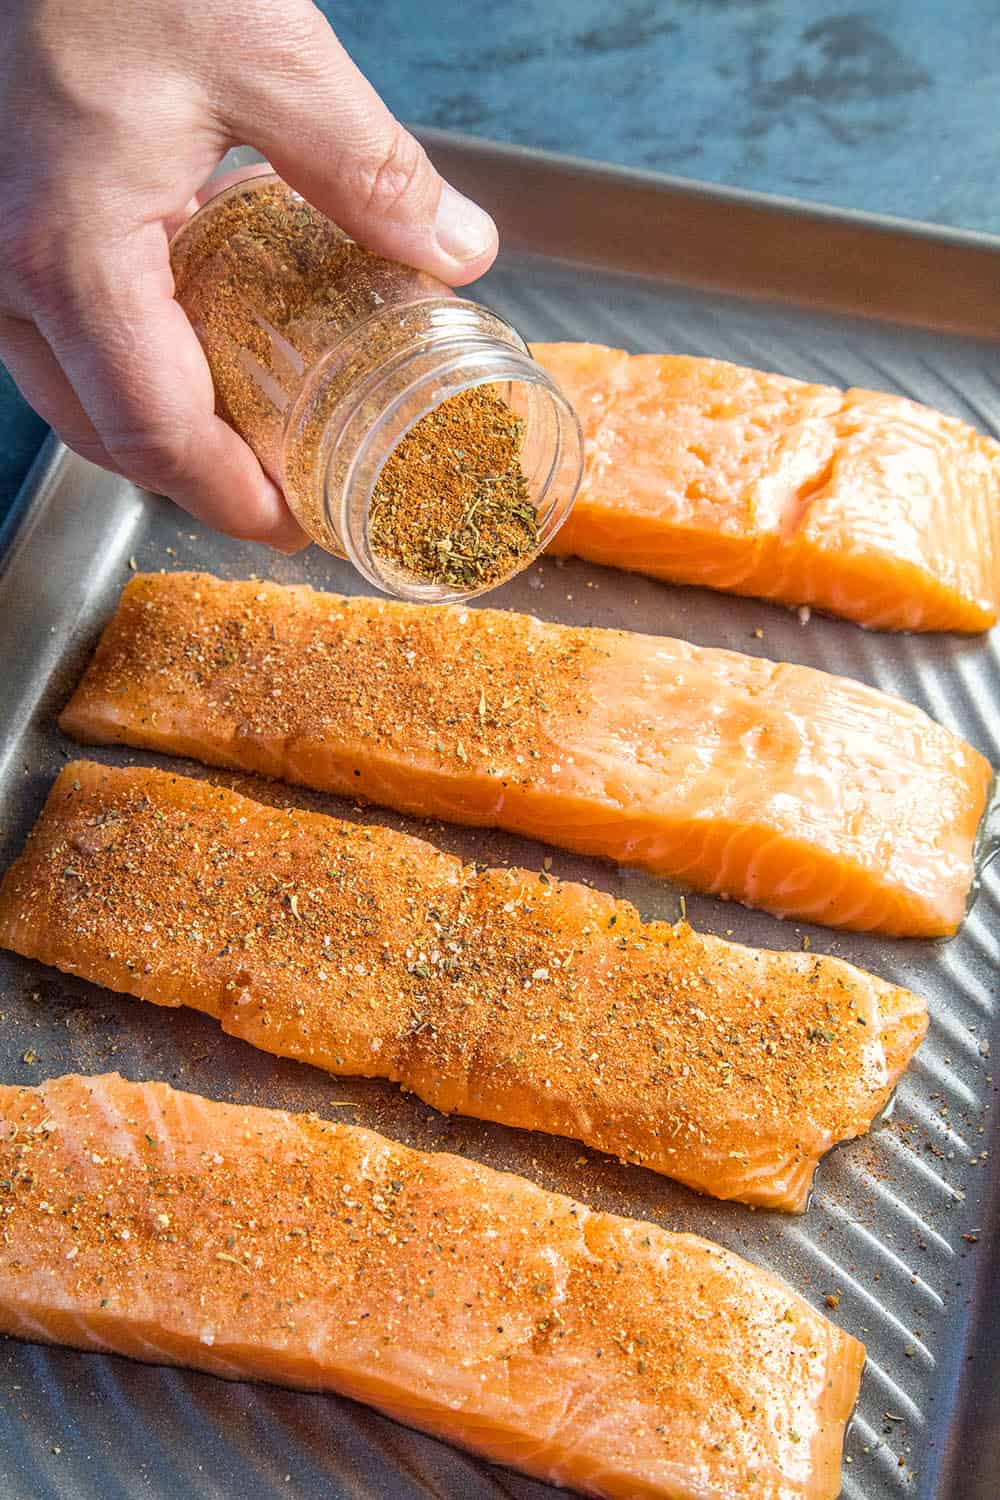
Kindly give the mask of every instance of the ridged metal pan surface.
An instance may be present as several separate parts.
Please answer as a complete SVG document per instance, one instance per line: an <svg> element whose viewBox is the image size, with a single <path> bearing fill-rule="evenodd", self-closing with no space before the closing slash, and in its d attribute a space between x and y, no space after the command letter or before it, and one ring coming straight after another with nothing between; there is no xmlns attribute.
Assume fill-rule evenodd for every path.
<svg viewBox="0 0 1000 1500"><path fill-rule="evenodd" d="M958 938L946 943L896 942L803 928L707 898L686 899L694 925L766 947L814 945L924 992L932 1007L931 1034L901 1086L893 1117L825 1162L809 1212L796 1220L705 1200L665 1180L553 1139L440 1116L385 1084L343 1081L253 1051L202 1018L140 1004L0 954L0 1080L30 1083L63 1072L117 1069L134 1078L162 1078L212 1096L300 1109L372 1126L420 1147L459 1150L607 1208L707 1235L772 1268L868 1345L869 1359L843 1474L846 1500L995 1500L1000 1482L1000 1377L995 1130L1000 871L986 863L977 900ZM886 388L936 405L995 433L1000 431L1000 248L992 241L840 216L436 136L429 142L450 175L496 208L509 250L476 291L532 339L569 338L717 356L818 380ZM0 1340L0 1495L6 1500L181 1500L359 1500L554 1496L549 1488L479 1462L350 1403ZM131 568L203 567L229 577L257 573L353 593L360 586L347 567L314 551L289 561L212 535L170 508L51 446L36 468L0 573L0 857L13 858L70 747L54 723ZM798 662L853 676L912 699L1000 763L1000 659L997 638L891 637L766 605L669 586L584 564L545 561L488 600L554 620L631 628ZM676 917L681 896L663 883L553 850L555 870L631 898L646 917ZM435 826L428 836L454 851L534 865L548 852L522 839ZM416 829L408 820L287 790L287 801Z"/></svg>

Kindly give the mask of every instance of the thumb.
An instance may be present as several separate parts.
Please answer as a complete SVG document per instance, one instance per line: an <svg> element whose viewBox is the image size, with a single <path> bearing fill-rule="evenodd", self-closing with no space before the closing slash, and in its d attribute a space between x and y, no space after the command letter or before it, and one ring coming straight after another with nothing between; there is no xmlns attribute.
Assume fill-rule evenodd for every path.
<svg viewBox="0 0 1000 1500"><path fill-rule="evenodd" d="M483 274L495 259L498 243L496 227L488 214L442 179L415 138L397 121L349 57L320 12L310 5L303 15L305 35L273 41L271 64L245 71L228 98L225 124L234 137L261 150L282 177L368 249L431 273L451 285L462 285Z"/></svg>

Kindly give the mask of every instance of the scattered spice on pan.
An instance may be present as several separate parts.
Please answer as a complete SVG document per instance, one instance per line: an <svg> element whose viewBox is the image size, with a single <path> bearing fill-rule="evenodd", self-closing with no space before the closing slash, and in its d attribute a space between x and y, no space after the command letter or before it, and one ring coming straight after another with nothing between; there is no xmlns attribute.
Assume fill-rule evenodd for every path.
<svg viewBox="0 0 1000 1500"><path fill-rule="evenodd" d="M531 501L520 458L524 423L489 386L479 386L452 396L421 419L392 451L382 468L372 498L368 531L373 550L417 578L441 584L477 587L501 581L539 548L538 516Z"/></svg>

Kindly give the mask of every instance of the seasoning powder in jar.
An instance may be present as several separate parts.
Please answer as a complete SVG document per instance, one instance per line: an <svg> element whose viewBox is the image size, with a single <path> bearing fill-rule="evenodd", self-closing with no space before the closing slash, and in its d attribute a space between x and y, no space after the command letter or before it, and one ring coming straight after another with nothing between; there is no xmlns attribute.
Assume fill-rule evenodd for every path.
<svg viewBox="0 0 1000 1500"><path fill-rule="evenodd" d="M433 600L462 599L495 586L529 563L554 535L571 508L583 469L580 427L569 403L508 323L425 274L366 252L273 173L247 178L210 199L175 237L171 249L176 295L201 340L214 378L218 412L245 438L278 484L307 534L326 550L349 558L371 583L402 598Z"/></svg>
<svg viewBox="0 0 1000 1500"><path fill-rule="evenodd" d="M369 535L373 550L416 578L464 589L485 589L507 578L537 553L539 546L538 515L530 499L520 459L524 423L490 387L483 385L453 396L419 421L390 454L378 476L370 507Z"/></svg>

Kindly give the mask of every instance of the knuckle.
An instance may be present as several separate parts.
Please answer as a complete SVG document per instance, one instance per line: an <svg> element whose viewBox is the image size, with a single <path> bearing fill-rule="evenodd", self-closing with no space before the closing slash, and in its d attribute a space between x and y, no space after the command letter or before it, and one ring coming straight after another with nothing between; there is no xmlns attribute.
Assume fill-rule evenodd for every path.
<svg viewBox="0 0 1000 1500"><path fill-rule="evenodd" d="M363 166L360 173L359 196L366 210L380 217L394 217L412 198L413 194L429 167L425 153L417 141L401 128L394 135L383 153Z"/></svg>
<svg viewBox="0 0 1000 1500"><path fill-rule="evenodd" d="M61 438L71 450L81 457L101 467L107 467L109 462L109 456L104 446L96 436L79 432L69 433L61 429L57 429Z"/></svg>
<svg viewBox="0 0 1000 1500"><path fill-rule="evenodd" d="M92 248L92 213L76 204L70 194L57 194L49 184L37 183L24 187L9 179L0 191L0 298L23 317L39 315L58 320L72 301L70 289L77 267L97 253Z"/></svg>
<svg viewBox="0 0 1000 1500"><path fill-rule="evenodd" d="M6 296L17 304L32 308L49 301L53 295L61 259L58 221L44 202L36 201L10 206L9 211L3 213L0 231L0 272Z"/></svg>
<svg viewBox="0 0 1000 1500"><path fill-rule="evenodd" d="M107 435L104 440L105 449L115 464L125 476L148 488L169 493L191 477L191 447L184 429L150 426L137 427Z"/></svg>

